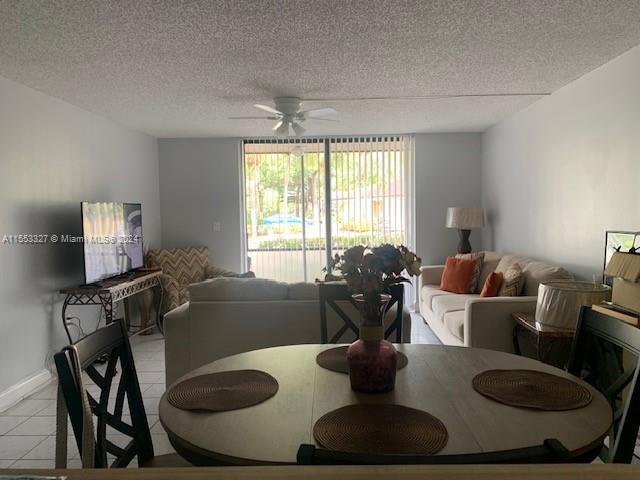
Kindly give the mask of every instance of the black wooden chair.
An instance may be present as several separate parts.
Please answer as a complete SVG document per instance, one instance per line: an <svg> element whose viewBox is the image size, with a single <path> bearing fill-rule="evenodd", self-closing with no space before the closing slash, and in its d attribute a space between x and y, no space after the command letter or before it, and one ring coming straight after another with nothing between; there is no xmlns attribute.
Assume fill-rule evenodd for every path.
<svg viewBox="0 0 640 480"><path fill-rule="evenodd" d="M342 336L350 329L357 337L359 334L359 328L357 324L357 320L352 319L340 306L337 302L342 301L348 301L357 309L356 305L346 284L342 282L319 283L319 294L321 329L321 344L332 344L339 343ZM395 332L395 343L402 343L402 333L404 286L401 284L390 286L391 300L386 308L385 313L395 306L396 310L395 320L385 329L385 339L388 339ZM340 318L344 323L333 336L329 340L327 316L327 306L329 306Z"/></svg>
<svg viewBox="0 0 640 480"><path fill-rule="evenodd" d="M620 463L631 463L640 426L640 384L638 380L640 369L640 329L608 315L593 310L589 307L583 306L580 312L568 367L570 373L585 380L601 392L611 404L614 414L612 428L609 435L608 447L603 447L599 457L605 462Z"/></svg>
<svg viewBox="0 0 640 480"><path fill-rule="evenodd" d="M302 465L394 465L401 464L405 465L412 464L509 464L532 463L565 463L569 456L568 450L557 439L547 439L542 445L509 450L474 454L431 455L364 454L335 451L318 448L313 445L304 444L300 446L297 455L297 464Z"/></svg>
<svg viewBox="0 0 640 480"><path fill-rule="evenodd" d="M155 456L149 427L129 341L123 322L118 320L65 348L54 356L61 390L84 467L88 465L98 468L126 467L136 456L140 467L181 466L191 466L176 454ZM107 439L107 426L130 439L125 446L119 446ZM99 397L95 398L84 388L83 371L99 388ZM96 367L95 361L105 355L108 359L103 375ZM112 387L119 371L119 378L113 408L109 404ZM58 428L63 430L66 439L66 418L60 418L61 405L59 401ZM131 418L130 424L122 420L126 399ZM108 465L107 454L116 458ZM95 459L90 463L91 451ZM93 417L97 420L94 431Z"/></svg>

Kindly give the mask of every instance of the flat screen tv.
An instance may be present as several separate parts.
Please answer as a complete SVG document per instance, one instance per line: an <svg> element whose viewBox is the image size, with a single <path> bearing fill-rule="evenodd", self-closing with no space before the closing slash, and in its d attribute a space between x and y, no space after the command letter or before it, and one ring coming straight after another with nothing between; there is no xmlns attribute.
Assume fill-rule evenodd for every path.
<svg viewBox="0 0 640 480"><path fill-rule="evenodd" d="M137 203L105 202L82 202L81 207L82 213L84 260L85 284L95 283L110 277L120 275L143 266L143 253L141 204Z"/></svg>

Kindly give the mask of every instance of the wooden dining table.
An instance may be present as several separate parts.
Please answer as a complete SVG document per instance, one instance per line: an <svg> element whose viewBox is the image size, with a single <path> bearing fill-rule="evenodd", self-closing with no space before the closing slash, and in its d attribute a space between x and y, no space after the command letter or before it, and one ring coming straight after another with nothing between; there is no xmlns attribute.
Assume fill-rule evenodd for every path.
<svg viewBox="0 0 640 480"><path fill-rule="evenodd" d="M448 346L403 344L396 347L408 357L408 365L397 372L395 390L382 394L363 394L351 390L348 375L328 370L315 363L317 354L336 345L294 345L251 351L220 359L197 369L178 379L176 383L194 376L229 370L254 369L265 371L277 379L280 387L276 395L261 403L247 408L221 412L210 412L182 410L171 405L164 394L159 405L160 420L177 452L191 462L198 465L232 464L243 465L295 463L297 450L301 444L314 443L313 428L316 421L325 414L346 405L362 403L372 404L393 403L425 411L443 421L448 433L448 442L438 454L469 454L512 449L542 444L545 439L558 438L575 458L597 448L609 432L612 422L612 410L605 397L589 385L561 370L532 359L492 350ZM504 405L477 393L472 386L473 376L490 369L532 369L569 378L589 389L593 400L585 407L564 411L543 411Z"/></svg>

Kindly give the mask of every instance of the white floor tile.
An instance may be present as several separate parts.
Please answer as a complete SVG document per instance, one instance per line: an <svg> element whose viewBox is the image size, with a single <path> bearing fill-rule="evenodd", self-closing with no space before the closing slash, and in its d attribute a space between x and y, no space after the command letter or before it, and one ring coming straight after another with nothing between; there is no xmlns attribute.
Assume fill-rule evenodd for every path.
<svg viewBox="0 0 640 480"><path fill-rule="evenodd" d="M46 386L38 391L29 396L30 399L43 399L48 400L57 398L57 392L58 386L57 382L51 382Z"/></svg>
<svg viewBox="0 0 640 480"><path fill-rule="evenodd" d="M49 469L55 467L55 460L51 459L45 459L47 460L39 459L22 459L16 461L12 464L10 468L19 469Z"/></svg>
<svg viewBox="0 0 640 480"><path fill-rule="evenodd" d="M40 417L34 416L23 422L7 433L10 435L20 436L39 435L51 435L55 433L56 429L56 417L50 416L44 416Z"/></svg>
<svg viewBox="0 0 640 480"><path fill-rule="evenodd" d="M47 437L45 436L9 436L5 435L5 436L0 437L0 459L5 460L13 459L17 460L21 458L35 447Z"/></svg>
<svg viewBox="0 0 640 480"><path fill-rule="evenodd" d="M165 375L164 371L162 372L138 372L138 380L140 384L165 384Z"/></svg>
<svg viewBox="0 0 640 480"><path fill-rule="evenodd" d="M164 384L154 384L144 391L143 392L143 398L158 398L162 396L165 392L166 388Z"/></svg>
<svg viewBox="0 0 640 480"><path fill-rule="evenodd" d="M162 455L166 454L175 453L175 451L172 446L166 434L162 433L163 434L152 434L152 440L154 448L155 455Z"/></svg>
<svg viewBox="0 0 640 480"><path fill-rule="evenodd" d="M53 403L55 404L55 401L51 400L41 399L26 399L19 402L19 403L2 413L3 416L29 416L33 415L42 410Z"/></svg>
<svg viewBox="0 0 640 480"><path fill-rule="evenodd" d="M21 458L25 460L51 460L55 459L56 437L53 435L48 437L25 455ZM77 444L73 436L69 436L67 439L67 455L68 459L78 458L79 454L77 448Z"/></svg>
<svg viewBox="0 0 640 480"><path fill-rule="evenodd" d="M159 409L159 398L144 398L143 401L145 409L146 414L149 415L158 415Z"/></svg>
<svg viewBox="0 0 640 480"><path fill-rule="evenodd" d="M165 365L164 361L159 361L151 360L149 361L142 361L136 362L136 369L138 373L145 372L160 372L165 373Z"/></svg>
<svg viewBox="0 0 640 480"><path fill-rule="evenodd" d="M5 434L16 427L20 424L27 420L30 417L22 417L14 416L16 417L8 416L0 416L0 436Z"/></svg>

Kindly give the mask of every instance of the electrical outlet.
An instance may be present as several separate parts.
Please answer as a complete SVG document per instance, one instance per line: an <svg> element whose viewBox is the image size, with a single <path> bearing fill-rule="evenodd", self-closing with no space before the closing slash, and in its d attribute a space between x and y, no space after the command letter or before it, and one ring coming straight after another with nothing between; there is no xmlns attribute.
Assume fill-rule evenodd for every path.
<svg viewBox="0 0 640 480"><path fill-rule="evenodd" d="M213 228L214 232L220 232L221 230L221 223L217 221L216 220L213 224Z"/></svg>

